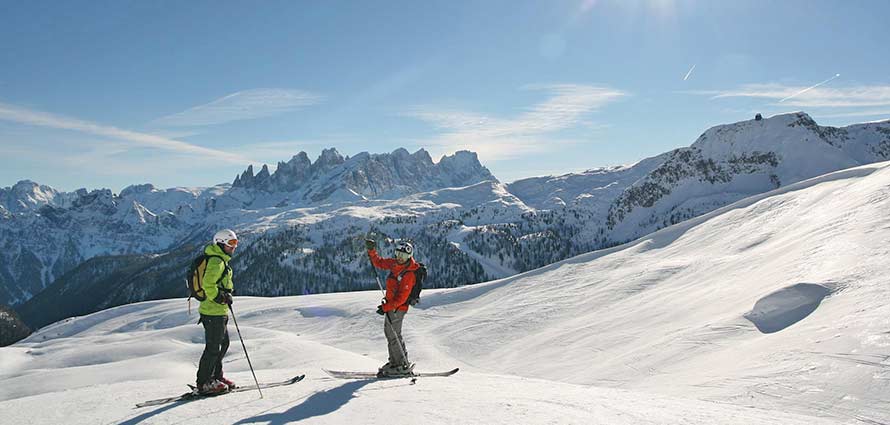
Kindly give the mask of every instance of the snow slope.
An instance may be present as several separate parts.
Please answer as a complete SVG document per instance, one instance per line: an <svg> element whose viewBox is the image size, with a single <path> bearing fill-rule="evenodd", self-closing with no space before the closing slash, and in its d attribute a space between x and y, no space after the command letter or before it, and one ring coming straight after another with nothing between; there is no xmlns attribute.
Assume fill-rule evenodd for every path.
<svg viewBox="0 0 890 425"><path fill-rule="evenodd" d="M581 384L615 387L815 414L828 414L840 418L890 420L890 405L887 401L890 334L890 312L886 282L890 221L886 213L890 198L890 169L887 162L834 173L745 200L614 249L588 254L490 285L496 289L459 302L461 314L430 329L449 353L462 356L481 369Z"/></svg>
<svg viewBox="0 0 890 425"><path fill-rule="evenodd" d="M269 390L261 401L255 393L239 393L215 399L136 410L131 407L136 402L180 393L193 378L203 336L181 300L155 301L128 305L50 325L16 345L0 349L0 416L5 423L164 423L395 423L410 423L809 424L830 423L873 424L890 422L890 359L890 300L887 283L890 230L890 163L878 163L828 174L741 201L618 247L588 254L499 281L453 289L425 291L421 308L413 309L405 324L409 355L422 371L462 367L452 378L422 379L414 387L403 381L348 381L328 379L320 369L373 369L386 359L381 320L372 312L381 295L375 291L276 298L237 298L236 313L260 380L274 380L300 372L309 374L306 381L291 387ZM225 364L230 376L243 383L252 379L236 338Z"/></svg>
<svg viewBox="0 0 890 425"><path fill-rule="evenodd" d="M241 299L241 324L260 380L272 381L301 372L309 374L306 380L294 386L265 390L263 400L253 391L212 399L139 409L132 408L135 402L181 393L194 373L196 359L200 356L201 331L183 312L181 303L165 301L127 305L50 327L23 343L0 350L3 360L0 414L6 424L151 424L194 423L198 424L363 423L449 423L453 424L574 423L645 424L678 423L781 424L834 423L830 420L703 401L497 374L471 367L442 353L434 346L409 345L413 356L430 369L462 365L467 369L450 378L426 378L411 387L407 381L351 381L328 378L319 368L333 368L373 370L384 356L377 318L367 307L377 294L355 293L336 296L328 295L271 299L255 298ZM240 347L235 344L225 362L229 376L240 383L252 380ZM412 343L420 337L415 333L409 333ZM341 326L339 333L331 325Z"/></svg>

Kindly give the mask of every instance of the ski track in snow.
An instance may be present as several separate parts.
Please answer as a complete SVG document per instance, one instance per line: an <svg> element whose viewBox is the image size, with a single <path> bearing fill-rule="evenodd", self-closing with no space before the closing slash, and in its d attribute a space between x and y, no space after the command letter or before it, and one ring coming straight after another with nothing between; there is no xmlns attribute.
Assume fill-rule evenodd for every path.
<svg viewBox="0 0 890 425"><path fill-rule="evenodd" d="M259 379L267 383L305 372L306 380L293 386L268 389L261 400L255 391L134 410L136 402L181 394L192 380L203 345L203 331L181 300L153 301L123 306L49 325L18 344L0 349L0 416L5 424L231 424L336 423L499 424L530 423L681 424L877 424L890 422L890 308L887 283L890 230L890 164L882 163L836 172L750 198L618 247L591 253L505 279L461 288L424 291L423 303L409 313L404 326L408 352L420 371L462 370L449 378L421 378L415 386L406 381L341 380L327 377L321 369L373 370L386 360L381 318L373 312L380 295L377 291L275 298L237 297L235 311ZM253 381L233 323L229 325L232 343L224 364L229 377L246 384Z"/></svg>

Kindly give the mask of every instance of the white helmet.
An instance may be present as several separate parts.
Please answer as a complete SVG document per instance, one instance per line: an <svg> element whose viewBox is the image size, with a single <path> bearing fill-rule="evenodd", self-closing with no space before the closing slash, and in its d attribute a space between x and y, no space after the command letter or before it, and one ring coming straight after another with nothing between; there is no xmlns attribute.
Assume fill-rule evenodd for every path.
<svg viewBox="0 0 890 425"><path fill-rule="evenodd" d="M213 241L216 243L226 245L232 247L236 247L238 243L238 238L234 231L227 229L222 229L214 234Z"/></svg>
<svg viewBox="0 0 890 425"><path fill-rule="evenodd" d="M397 245L396 250L395 248L396 253L401 252L407 254L408 259L413 256L414 247L410 241L402 241Z"/></svg>

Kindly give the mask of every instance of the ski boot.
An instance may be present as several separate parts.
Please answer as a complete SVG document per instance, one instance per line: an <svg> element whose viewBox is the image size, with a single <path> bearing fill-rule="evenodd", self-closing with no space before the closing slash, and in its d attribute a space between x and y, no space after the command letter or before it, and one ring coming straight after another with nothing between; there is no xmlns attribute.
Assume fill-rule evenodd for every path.
<svg viewBox="0 0 890 425"><path fill-rule="evenodd" d="M224 383L218 380L212 380L197 387L197 394L206 396L223 394L229 391L229 387Z"/></svg>
<svg viewBox="0 0 890 425"><path fill-rule="evenodd" d="M414 363L407 363L399 365L392 365L387 363L385 368L382 367L378 372L377 376L381 378L411 376L413 373Z"/></svg>
<svg viewBox="0 0 890 425"><path fill-rule="evenodd" d="M220 377L216 379L221 382L227 386L229 390L233 390L237 387L235 383L232 381L224 377Z"/></svg>

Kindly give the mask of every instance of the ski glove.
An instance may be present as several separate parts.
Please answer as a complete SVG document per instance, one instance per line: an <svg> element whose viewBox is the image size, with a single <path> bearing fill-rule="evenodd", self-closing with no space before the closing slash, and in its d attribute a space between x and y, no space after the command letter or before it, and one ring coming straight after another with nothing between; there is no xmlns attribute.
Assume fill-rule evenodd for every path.
<svg viewBox="0 0 890 425"><path fill-rule="evenodd" d="M213 301L219 304L232 305L233 302L233 298L230 292L220 291L219 292L217 296Z"/></svg>
<svg viewBox="0 0 890 425"><path fill-rule="evenodd" d="M376 311L377 314L381 315L385 315L385 312L383 310L383 304L379 305Z"/></svg>
<svg viewBox="0 0 890 425"><path fill-rule="evenodd" d="M375 241L371 239L367 239L365 242L366 249L369 250L375 250L376 248L376 241Z"/></svg>

